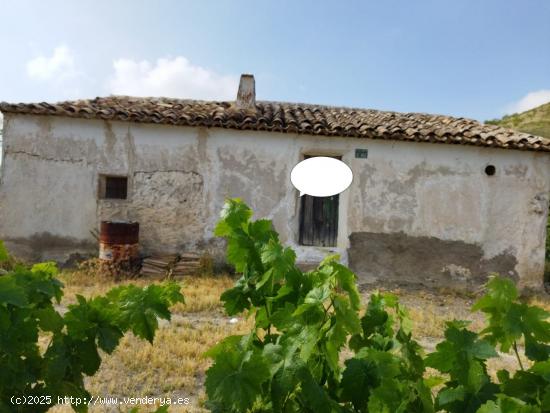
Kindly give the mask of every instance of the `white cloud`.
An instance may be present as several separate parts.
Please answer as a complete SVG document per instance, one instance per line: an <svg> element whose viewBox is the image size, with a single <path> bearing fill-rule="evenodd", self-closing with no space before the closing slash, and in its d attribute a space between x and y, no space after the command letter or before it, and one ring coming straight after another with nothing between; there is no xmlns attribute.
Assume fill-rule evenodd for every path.
<svg viewBox="0 0 550 413"><path fill-rule="evenodd" d="M531 92L526 95L518 101L513 104L509 105L505 112L509 114L523 112L527 110L532 109L545 103L550 102L550 89L544 89L532 92Z"/></svg>
<svg viewBox="0 0 550 413"><path fill-rule="evenodd" d="M26 66L28 76L32 79L44 81L55 80L61 80L71 78L76 76L75 63L72 51L67 47L62 45L55 48L51 56L39 56L29 61Z"/></svg>
<svg viewBox="0 0 550 413"><path fill-rule="evenodd" d="M179 56L172 59L168 58L162 58L153 63L146 60L138 61L127 59L118 59L113 62L114 73L110 79L108 87L113 94L141 96L161 96L181 98L232 100L236 96L238 84L238 77L218 74L211 70L192 64L184 57Z"/></svg>

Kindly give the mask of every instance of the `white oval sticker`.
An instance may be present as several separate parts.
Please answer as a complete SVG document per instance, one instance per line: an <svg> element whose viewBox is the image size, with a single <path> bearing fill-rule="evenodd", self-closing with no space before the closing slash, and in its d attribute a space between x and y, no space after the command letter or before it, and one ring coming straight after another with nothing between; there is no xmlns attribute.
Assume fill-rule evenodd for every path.
<svg viewBox="0 0 550 413"><path fill-rule="evenodd" d="M302 161L294 167L291 173L291 181L294 187L300 191L300 196L305 194L317 197L326 197L338 194L348 188L353 179L353 173L347 164L335 158L318 156L306 159Z"/></svg>

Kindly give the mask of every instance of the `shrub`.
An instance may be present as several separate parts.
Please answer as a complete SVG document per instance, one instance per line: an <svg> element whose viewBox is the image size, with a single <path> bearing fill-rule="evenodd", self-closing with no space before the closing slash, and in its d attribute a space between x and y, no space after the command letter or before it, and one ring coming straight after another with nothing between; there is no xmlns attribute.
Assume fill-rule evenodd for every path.
<svg viewBox="0 0 550 413"><path fill-rule="evenodd" d="M74 411L85 412L91 396L84 387L84 376L91 376L99 369L101 361L100 350L111 354L125 333L129 331L152 343L158 324L157 318L170 319L169 305L183 301L178 284L151 285L142 289L132 285L114 288L104 296L87 299L77 295L78 304L70 305L63 315L55 309L54 302L60 303L63 285L56 277L57 269L54 263L48 262L29 267L17 265L0 279L0 411L23 412L44 412L57 403L59 398L70 397L79 398L81 403L73 403ZM0 241L0 262L8 260L8 254ZM45 350L39 347L39 337L46 337L49 341Z"/></svg>
<svg viewBox="0 0 550 413"><path fill-rule="evenodd" d="M254 318L254 326L248 334L228 337L206 352L215 361L206 374L207 407L216 412L334 412L405 413L445 411L455 413L524 412L550 412L550 325L547 321L549 314L540 308L520 303L515 286L510 280L496 277L487 284L487 293L472 308L487 314L488 326L479 334L469 330L465 321L452 321L447 324L444 341L437 345L436 351L424 358L420 345L412 338L410 321L395 295L376 293L371 296L364 315L360 318L360 301L354 274L333 256L326 257L315 270L303 273L296 267L294 250L282 245L269 220L251 221L252 211L238 199L227 200L215 233L227 239L227 259L242 276L233 287L221 295L228 316L246 312ZM487 373L486 360L498 356L496 348L503 352L514 351L521 369L515 374L499 370L497 383L493 382ZM525 343L524 355L530 360L530 366L524 366L519 358L520 342ZM442 376L426 377L426 366L439 370ZM353 354L341 364L345 347Z"/></svg>

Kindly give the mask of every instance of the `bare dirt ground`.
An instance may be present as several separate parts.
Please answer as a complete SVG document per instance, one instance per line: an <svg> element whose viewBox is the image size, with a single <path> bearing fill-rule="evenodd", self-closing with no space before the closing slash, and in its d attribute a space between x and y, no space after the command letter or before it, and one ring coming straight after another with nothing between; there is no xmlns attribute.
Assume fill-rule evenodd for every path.
<svg viewBox="0 0 550 413"><path fill-rule="evenodd" d="M229 276L187 277L181 284L186 303L175 305L172 309L173 316L171 322L162 322L152 345L129 334L123 338L119 346L112 355L102 354L103 361L99 372L86 380L87 389L95 396L106 397L189 397L190 406L170 406L170 412L205 412L204 405L205 396L203 388L205 372L211 362L202 356L207 349L229 334L244 334L252 323L244 317L233 319L224 315L219 299L220 294L235 282ZM472 296L458 295L449 291L428 291L420 289L385 287L378 287L383 291L390 291L398 295L402 304L406 306L414 323L414 335L427 352L431 352L442 338L446 321L454 319L470 320L472 329L481 331L484 321L483 315L469 310L476 298ZM76 293L87 297L103 294L114 286L131 282L144 286L153 281L142 279L118 282L104 278L100 278L89 272L80 271L60 274L65 286L65 295L59 308L62 312L68 305L76 301ZM491 374L502 368L517 369L517 360L511 355L503 355L498 359L491 360L489 364ZM92 413L128 412L132 406L103 405L89 407ZM550 310L550 296L542 295L528 299ZM365 306L373 287L360 288ZM69 406L56 406L52 412L72 412ZM142 406L139 411L144 412L155 410L150 406Z"/></svg>

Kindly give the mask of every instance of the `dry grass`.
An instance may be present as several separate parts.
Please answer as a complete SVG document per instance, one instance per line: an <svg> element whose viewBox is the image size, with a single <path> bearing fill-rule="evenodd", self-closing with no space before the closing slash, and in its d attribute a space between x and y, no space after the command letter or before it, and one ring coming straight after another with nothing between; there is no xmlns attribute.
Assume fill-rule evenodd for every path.
<svg viewBox="0 0 550 413"><path fill-rule="evenodd" d="M167 397L190 397L191 406L181 407L171 406L170 412L200 412L205 411L200 407L204 398L203 384L205 372L211 362L202 356L205 351L226 336L233 334L242 334L250 329L250 320L238 319L236 323L224 316L219 298L222 292L234 284L234 280L226 275L218 276L190 276L179 282L186 300L184 304L178 303L171 308L172 316L171 322L161 322L161 327L156 334L154 346L127 333L113 354L102 354L102 366L95 376L86 379L86 388L94 395L105 397L142 397L146 396ZM76 295L81 295L87 298L104 294L114 287L132 283L143 287L156 281L142 278L118 281L101 273L92 261L78 270L62 272L59 276L65 286L61 306L65 307L76 302ZM131 406L90 407L90 412L127 412ZM56 406L52 412L68 412L73 411L67 406ZM140 411L154 410L142 407Z"/></svg>
<svg viewBox="0 0 550 413"><path fill-rule="evenodd" d="M219 298L222 292L233 285L234 281L232 278L226 275L219 275L217 276L190 276L178 282L182 287L182 292L185 297L185 304L179 303L172 307L171 311L177 314L184 313L192 313L217 311L221 308ZM139 278L132 280L128 280L116 281L110 277L104 275L94 269L90 270L86 269L84 270L69 271L61 273L59 277L65 285L64 290L63 305L71 304L76 302L76 295L81 295L87 298L104 294L114 287L122 285L133 284L140 286L145 286L154 282L162 282L143 278Z"/></svg>
<svg viewBox="0 0 550 413"><path fill-rule="evenodd" d="M470 308L476 299L458 293L458 295L448 291L437 292L418 289L413 290L401 289L390 289L388 291L398 296L401 304L407 308L410 317L413 322L413 335L419 339L431 339L433 338L442 339L446 322L454 319L467 320L471 321L470 328L476 331L481 331L484 322L484 318L483 314L470 312ZM366 302L372 290L367 290L363 296L363 300Z"/></svg>
<svg viewBox="0 0 550 413"><path fill-rule="evenodd" d="M118 396L132 396L189 397L193 407L185 409L171 409L171 411L199 411L204 397L202 388L205 372L211 362L203 356L204 351L229 334L244 334L249 327L246 321L241 320L235 324L229 324L225 318L213 321L199 320L190 321L176 318L169 326L159 329L153 346L130 335L124 338L115 352L110 356L106 356L98 373L87 381L87 387L92 394Z"/></svg>
<svg viewBox="0 0 550 413"><path fill-rule="evenodd" d="M201 408L204 398L203 384L205 372L211 362L202 356L204 352L223 338L232 334L243 334L250 329L250 320L239 319L235 323L223 315L219 297L223 291L233 285L234 280L227 276L213 276L207 277L191 276L180 282L185 299L185 304L179 303L172 307L172 322L161 322L161 327L156 333L154 346L127 333L113 354L102 354L102 366L95 376L86 379L86 388L94 395L105 397L142 397L146 396L167 397L190 397L191 407L171 407L170 412L200 412L205 411ZM78 294L88 297L104 294L113 287L132 283L143 286L155 281L144 279L128 280L117 282L92 271L79 271L60 273L60 278L65 284L62 306L74 303ZM109 412L128 411L130 406L91 407L92 412ZM66 406L56 406L52 412L70 412L70 408ZM145 412L153 409L142 407L141 411Z"/></svg>
<svg viewBox="0 0 550 413"><path fill-rule="evenodd" d="M543 308L547 311L550 312L550 294L546 294L542 295L541 293L541 295L537 295L529 297L526 301L531 305L535 305Z"/></svg>
<svg viewBox="0 0 550 413"><path fill-rule="evenodd" d="M198 277L190 277L184 280L182 284L182 291L185 297L185 304L176 304L171 310L177 313L193 313L218 311L221 309L220 296L225 290L233 286L235 280L228 276L224 275L222 276Z"/></svg>
<svg viewBox="0 0 550 413"><path fill-rule="evenodd" d="M172 311L173 315L171 323L162 323L152 346L130 334L124 337L120 345L112 355L103 354L103 362L98 373L85 382L92 395L107 396L127 396L131 397L154 396L189 397L193 405L185 407L171 407L170 412L203 412L205 372L211 362L201 356L206 350L221 339L231 334L244 334L251 326L251 320L238 319L234 324L223 313L219 299L222 292L233 285L234 280L227 276L197 276L186 278L181 284L186 303L173 306ZM414 335L429 353L433 351L437 342L441 341L446 320L463 319L472 321L471 328L480 331L484 322L483 315L469 311L476 298L444 292L413 291L395 289L391 291L398 295L402 304L406 306L414 323ZM60 277L66 285L63 306L74 302L77 293L87 297L105 293L113 287L131 282L143 286L154 281L143 279L117 282L99 275L95 271L80 270L62 273ZM518 363L512 355L504 355L500 359L489 360L489 373L494 376L497 370L504 368L515 371ZM550 309L550 299L542 295L528 298L529 302ZM130 407L92 407L90 412L127 412ZM52 412L69 412L71 408L58 406ZM363 294L364 304L368 301L369 290ZM145 412L153 409L141 408Z"/></svg>

